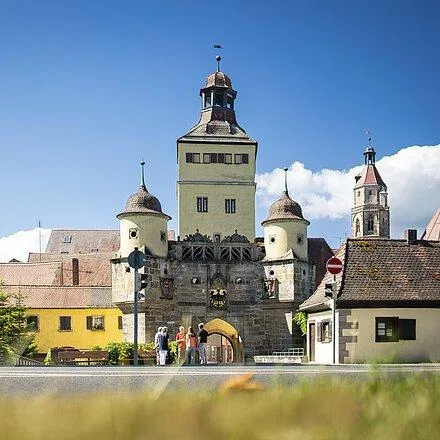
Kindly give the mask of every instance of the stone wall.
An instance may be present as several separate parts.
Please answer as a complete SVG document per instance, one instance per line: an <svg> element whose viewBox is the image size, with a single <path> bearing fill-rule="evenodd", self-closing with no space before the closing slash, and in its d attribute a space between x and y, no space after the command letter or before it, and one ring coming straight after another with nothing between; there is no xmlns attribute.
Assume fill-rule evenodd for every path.
<svg viewBox="0 0 440 440"><path fill-rule="evenodd" d="M182 324L186 328L191 324L196 332L199 322L207 323L216 318L220 319L232 325L237 332L225 336L239 339L240 353L234 355L241 360L252 359L254 355L262 355L302 345L302 338L296 325L292 325L292 317L299 304L311 291L314 278L314 265L293 260L289 263L272 264L279 279L280 294L273 298L268 298L264 285L268 263L259 261L241 262L213 262L168 260L157 258L150 258L143 270L149 275L149 285L146 292L146 299L139 302L139 312L142 316L139 328L139 341L152 341L159 326L167 326L173 338ZM122 259L114 259L112 263L113 282L112 286L113 300L124 313L123 326L125 340L132 340L133 326L133 270L128 271L127 262ZM211 290L217 282L226 292L226 301L222 307L215 307L212 302Z"/></svg>

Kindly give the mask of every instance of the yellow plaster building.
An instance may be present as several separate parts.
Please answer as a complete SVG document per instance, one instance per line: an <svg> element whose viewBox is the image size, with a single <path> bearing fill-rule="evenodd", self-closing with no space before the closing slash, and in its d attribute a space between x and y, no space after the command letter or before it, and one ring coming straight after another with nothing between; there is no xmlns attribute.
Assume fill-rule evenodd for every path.
<svg viewBox="0 0 440 440"><path fill-rule="evenodd" d="M26 308L27 322L35 328L35 340L38 351L42 356L54 347L69 346L80 349L89 349L96 346L104 347L110 342L122 342L122 312L112 303L111 288L110 258L114 248L119 246L119 234L114 231L53 230L47 248L49 252L42 254L30 254L28 263L13 262L0 264L0 280L3 284L2 289L7 293L15 294Z"/></svg>

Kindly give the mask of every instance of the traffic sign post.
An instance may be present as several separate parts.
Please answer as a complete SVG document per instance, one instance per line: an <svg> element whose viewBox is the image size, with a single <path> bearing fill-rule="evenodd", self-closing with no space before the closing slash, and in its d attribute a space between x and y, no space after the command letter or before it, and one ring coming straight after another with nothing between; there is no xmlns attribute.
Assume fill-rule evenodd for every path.
<svg viewBox="0 0 440 440"><path fill-rule="evenodd" d="M326 268L330 273L334 275L339 274L342 270L343 266L342 262L339 258L335 257L331 257L327 262L326 264Z"/></svg>
<svg viewBox="0 0 440 440"><path fill-rule="evenodd" d="M332 363L336 365L336 308L337 290L337 286L336 275L342 271L343 265L342 261L336 257L331 257L326 264L327 271L333 275L332 290L331 308L332 310Z"/></svg>
<svg viewBox="0 0 440 440"><path fill-rule="evenodd" d="M134 346L133 354L134 360L134 365L137 366L138 364L138 298L139 289L138 286L138 269L145 266L147 259L146 255L135 247L133 251L129 254L128 259L128 263L130 267L134 269L134 321L134 336L133 340Z"/></svg>

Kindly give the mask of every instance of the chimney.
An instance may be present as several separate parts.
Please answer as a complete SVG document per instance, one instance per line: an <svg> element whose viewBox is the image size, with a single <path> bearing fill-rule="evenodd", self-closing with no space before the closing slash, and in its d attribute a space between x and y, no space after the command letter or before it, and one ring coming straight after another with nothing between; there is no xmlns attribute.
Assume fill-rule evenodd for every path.
<svg viewBox="0 0 440 440"><path fill-rule="evenodd" d="M417 242L417 230L415 229L407 229L409 230L405 230L405 239L407 240L407 244L416 244Z"/></svg>
<svg viewBox="0 0 440 440"><path fill-rule="evenodd" d="M78 258L73 258L72 261L72 285L76 286L79 285L79 262Z"/></svg>

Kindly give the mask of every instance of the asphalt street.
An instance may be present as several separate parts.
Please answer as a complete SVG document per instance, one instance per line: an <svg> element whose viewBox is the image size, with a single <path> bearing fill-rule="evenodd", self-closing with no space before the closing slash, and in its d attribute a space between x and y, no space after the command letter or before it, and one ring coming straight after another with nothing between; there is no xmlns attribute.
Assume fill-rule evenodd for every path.
<svg viewBox="0 0 440 440"><path fill-rule="evenodd" d="M251 373L254 380L266 386L292 386L300 380L312 381L324 376L336 379L364 380L373 374L383 377L402 374L440 374L440 364L407 364L403 365L339 365L335 366L315 365L275 366L212 366L176 367L172 366L158 367L134 367L130 366L120 367L0 367L0 395L39 395L45 393L55 393L70 394L94 392L145 391L157 396L166 390L215 390L229 379Z"/></svg>

